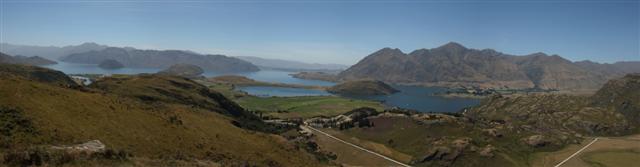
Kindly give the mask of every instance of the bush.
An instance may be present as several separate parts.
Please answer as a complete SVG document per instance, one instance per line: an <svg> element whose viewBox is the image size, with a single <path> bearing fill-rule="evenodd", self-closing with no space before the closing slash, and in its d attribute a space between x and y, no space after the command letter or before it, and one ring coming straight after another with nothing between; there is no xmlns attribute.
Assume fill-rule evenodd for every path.
<svg viewBox="0 0 640 167"><path fill-rule="evenodd" d="M0 106L0 149L4 148L8 148L18 142L25 142L32 139L37 135L37 131L33 126L30 120L26 118L23 114L21 110L17 109Z"/></svg>
<svg viewBox="0 0 640 167"><path fill-rule="evenodd" d="M9 151L4 155L2 159L4 164L11 166L59 166L73 162L97 160L124 161L128 160L131 155L125 151L119 150L108 149L104 151L91 153L89 152L74 152L66 150L51 149L42 147L34 147L24 150L13 150Z"/></svg>

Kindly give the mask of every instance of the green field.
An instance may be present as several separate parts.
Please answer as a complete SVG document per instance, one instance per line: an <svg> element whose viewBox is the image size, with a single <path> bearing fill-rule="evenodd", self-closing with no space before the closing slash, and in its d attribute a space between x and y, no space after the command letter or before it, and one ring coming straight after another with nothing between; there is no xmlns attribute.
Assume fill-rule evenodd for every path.
<svg viewBox="0 0 640 167"><path fill-rule="evenodd" d="M633 166L637 164L636 160L637 161L640 156L640 152L633 150L605 150L601 151L590 152L582 156L581 159L586 162L592 166L601 167L606 167L627 166Z"/></svg>
<svg viewBox="0 0 640 167"><path fill-rule="evenodd" d="M380 111L384 109L383 104L375 101L370 101L350 99L336 96L316 96L294 97L259 97L248 95L245 93L239 91L235 91L231 85L213 83L215 84L206 84L212 89L222 93L227 97L233 100L244 108L252 111L261 112L269 116L281 118L307 118L317 116L332 116L344 113L360 107L370 107Z"/></svg>

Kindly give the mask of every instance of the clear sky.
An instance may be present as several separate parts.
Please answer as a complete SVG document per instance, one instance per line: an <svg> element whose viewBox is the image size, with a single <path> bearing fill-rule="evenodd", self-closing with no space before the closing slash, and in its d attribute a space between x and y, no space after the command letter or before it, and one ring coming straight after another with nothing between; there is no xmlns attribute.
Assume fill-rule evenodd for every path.
<svg viewBox="0 0 640 167"><path fill-rule="evenodd" d="M386 0L363 0L341 1L337 0L299 1L290 0L262 1L257 0L169 1L148 0L135 2L120 0L108 0L85 2L76 0L56 1L0 0L0 42L34 45L75 45L85 42L95 42L112 46L129 46L148 49L176 49L233 56L253 56L297 60L308 62L352 64L369 54L383 47L401 48L405 53L416 49L437 47L452 40L471 48L492 48L505 53L520 55L538 52L557 54L574 61L587 59L599 62L611 62L627 60L640 60L640 0L550 0L542 1L524 0L520 1L498 0L479 1L469 0L448 1Z"/></svg>

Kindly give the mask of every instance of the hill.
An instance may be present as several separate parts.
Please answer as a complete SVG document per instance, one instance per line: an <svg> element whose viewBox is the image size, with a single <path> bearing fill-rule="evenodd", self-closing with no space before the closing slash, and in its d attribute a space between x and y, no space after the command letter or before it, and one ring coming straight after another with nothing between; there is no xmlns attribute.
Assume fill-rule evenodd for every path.
<svg viewBox="0 0 640 167"><path fill-rule="evenodd" d="M371 150L415 166L531 166L532 162L538 160L535 155L558 151L568 146L582 143L595 136L601 137L622 136L639 133L638 110L640 99L640 74L631 74L618 79L611 80L593 96L583 96L554 94L522 95L505 97L501 96L493 96L484 100L479 106L468 108L462 114L422 113L394 109L361 117L351 117L347 114L326 118L307 119L307 124L320 128L333 135ZM321 148L337 148L320 144ZM620 158L626 161L634 160L631 158ZM350 155L337 154L338 157Z"/></svg>
<svg viewBox="0 0 640 167"><path fill-rule="evenodd" d="M263 69L273 69L277 70L296 71L302 71L309 70L313 71L322 70L343 70L349 67L344 65L338 64L327 64L311 63L307 63L296 61L276 59L271 59L249 56L237 56L236 58L242 59L258 66Z"/></svg>
<svg viewBox="0 0 640 167"><path fill-rule="evenodd" d="M48 65L57 64L57 62L50 60L37 56L28 57L24 56L11 56L0 52L0 63L22 64L29 65Z"/></svg>
<svg viewBox="0 0 640 167"><path fill-rule="evenodd" d="M229 72L252 72L259 71L258 67L246 61L235 58L222 55L203 55L187 51L173 50L141 50L133 48L127 48L109 47L102 50L71 54L60 59L63 61L73 63L97 64L108 59L112 59L120 62L128 67L147 68L167 68L175 64L190 64L198 66L205 70L224 73Z"/></svg>
<svg viewBox="0 0 640 167"><path fill-rule="evenodd" d="M609 79L622 76L626 73L640 70L632 66L640 66L640 62L623 62L611 65L588 62L572 62L556 55L547 55L543 53L538 53L522 56L517 56L506 54L490 49L469 49L457 43L452 42L433 49L420 49L407 54L397 49L385 48L371 54L338 75L338 79L342 80L367 79L374 79L392 83L415 84L433 86L439 86L456 87L460 86L471 87L498 88L532 88L570 90L596 90Z"/></svg>
<svg viewBox="0 0 640 167"><path fill-rule="evenodd" d="M0 63L0 76L4 76L3 79L14 79L14 77L19 77L17 78L38 82L46 83L51 85L55 85L63 87L74 87L78 86L75 82L62 72L50 70L50 69L35 66L31 66L16 64L6 64Z"/></svg>
<svg viewBox="0 0 640 167"><path fill-rule="evenodd" d="M37 56L54 60L59 60L59 58L72 54L77 53L82 53L84 52L101 50L107 47L107 46L89 42L78 45L71 45L62 47L52 46L43 46L23 45L19 45L4 43L0 43L0 51L12 55Z"/></svg>
<svg viewBox="0 0 640 167"><path fill-rule="evenodd" d="M320 90L324 90L327 88L323 86L314 86L297 84L277 83L258 81L248 78L244 76L232 75L221 75L223 76L218 76L211 78L209 78L205 81L221 85L228 85L234 88L237 86L262 86L277 87L292 88L313 89Z"/></svg>
<svg viewBox="0 0 640 167"><path fill-rule="evenodd" d="M333 82L338 82L338 80L335 74L323 72L298 72L300 73L290 74L290 75L295 78L305 79L312 80L317 80Z"/></svg>
<svg viewBox="0 0 640 167"><path fill-rule="evenodd" d="M256 83L261 81L258 81L248 78L244 76L232 75L225 75L221 76L217 76L209 79L209 81L217 83L229 84L244 85L248 85Z"/></svg>
<svg viewBox="0 0 640 167"><path fill-rule="evenodd" d="M197 78L204 77L201 75L205 72L204 71L203 69L195 65L187 64L175 64L170 67L166 69L159 72L158 73L158 74L165 75L174 75L181 76L189 78Z"/></svg>
<svg viewBox="0 0 640 167"><path fill-rule="evenodd" d="M3 164L32 165L43 163L52 165L69 163L81 166L111 166L119 164L142 166L193 165L209 165L236 166L244 165L267 166L318 166L318 162L308 153L294 146L282 137L269 133L269 127L251 113L244 110L218 93L185 78L153 75L135 76L126 76L115 78L105 78L97 81L90 87L71 88L61 87L56 84L71 79L65 78L46 82L27 78L34 76L45 78L56 78L60 72L34 67L2 64L0 79L0 117L2 129L0 144L0 157ZM49 151L36 151L40 148L81 143L97 139L106 145L108 151L92 157L108 157L103 159L76 159L76 154L62 154L63 159ZM18 66L25 69L19 72L7 70ZM130 157L127 161L109 157Z"/></svg>
<svg viewBox="0 0 640 167"><path fill-rule="evenodd" d="M349 81L338 84L327 89L328 92L338 94L361 95L384 95L393 94L399 91L381 81L371 80L358 80L356 81Z"/></svg>
<svg viewBox="0 0 640 167"><path fill-rule="evenodd" d="M124 67L125 66L121 63L115 60L109 59L103 61L98 64L98 67L105 69L119 69Z"/></svg>
<svg viewBox="0 0 640 167"><path fill-rule="evenodd" d="M608 82L593 96L592 96L590 100L592 105L605 108L616 111L623 114L629 121L629 122L634 123L640 126L640 94L638 90L640 90L640 74L637 73L633 74L629 74L622 78L612 80Z"/></svg>

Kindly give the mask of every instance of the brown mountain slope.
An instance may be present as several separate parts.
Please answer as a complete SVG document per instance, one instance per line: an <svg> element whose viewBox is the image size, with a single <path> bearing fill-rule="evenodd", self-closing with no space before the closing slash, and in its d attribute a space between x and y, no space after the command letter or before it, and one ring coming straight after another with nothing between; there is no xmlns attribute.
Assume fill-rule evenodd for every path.
<svg viewBox="0 0 640 167"><path fill-rule="evenodd" d="M609 79L637 70L631 66L636 65L640 66L640 62L630 62L612 65L593 63L574 63L559 56L555 55L550 56L542 53L537 53L524 56L515 56L502 53L489 49L480 50L467 48L459 44L451 42L437 48L416 50L408 54L403 53L398 49L384 48L366 57L356 64L338 75L339 80L374 79L393 83L456 87L457 86L472 86L498 88L539 88L546 89L579 90L587 89L596 90Z"/></svg>
<svg viewBox="0 0 640 167"><path fill-rule="evenodd" d="M638 131L640 126L640 83L640 75L636 74L629 74L624 77L608 81L595 95L589 96L561 95L552 94L544 95L534 95L507 97L495 96L484 101L478 106L472 108L464 113L466 116L477 119L496 121L503 122L511 128L520 128L528 126L529 130L534 130L542 132L549 132L556 131L566 133L573 133L585 135L623 135Z"/></svg>
<svg viewBox="0 0 640 167"><path fill-rule="evenodd" d="M15 79L9 76L19 77L23 79L31 80L33 81L42 82L65 87L73 87L78 85L63 73L58 71L55 71L40 67L14 64L6 64L0 63L0 76L6 76L2 79Z"/></svg>
<svg viewBox="0 0 640 167"><path fill-rule="evenodd" d="M559 56L555 55L550 56L543 53L536 53L525 56L516 56L510 57L514 63L518 65L521 71L523 71L534 84L536 88L547 89L559 89L563 90L580 89L598 89L608 78L602 75L598 75L598 73L587 68L583 68L576 64Z"/></svg>
<svg viewBox="0 0 640 167"><path fill-rule="evenodd" d="M216 92L212 92L189 80L173 77L160 77L152 75L117 79L113 78L98 82L96 87L101 89L71 89L26 78L21 75L0 75L0 95L1 119L7 119L14 124L2 124L0 156L5 153L23 150L31 147L70 144L100 139L109 149L123 150L134 155L133 163L176 160L197 162L212 162L227 166L235 165L280 166L317 166L315 159L307 153L298 149L281 137L271 134L241 128L245 125L263 124L228 100ZM59 72L49 70L43 73L47 75L55 75ZM241 123L244 121L251 121L254 123ZM0 160L11 161L5 157Z"/></svg>
<svg viewBox="0 0 640 167"><path fill-rule="evenodd" d="M634 122L640 125L640 74L636 73L637 74L629 74L622 78L612 80L608 82L593 96L591 98L592 105L606 108L617 111L623 114L629 121Z"/></svg>

